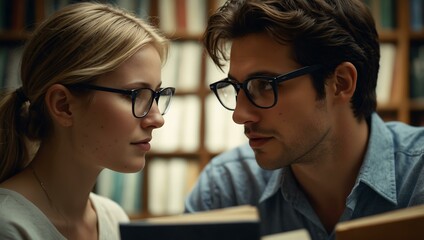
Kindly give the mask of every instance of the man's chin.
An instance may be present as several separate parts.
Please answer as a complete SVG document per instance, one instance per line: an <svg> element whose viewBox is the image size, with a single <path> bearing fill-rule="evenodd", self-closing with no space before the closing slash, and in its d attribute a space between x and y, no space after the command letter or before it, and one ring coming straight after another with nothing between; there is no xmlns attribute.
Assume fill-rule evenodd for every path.
<svg viewBox="0 0 424 240"><path fill-rule="evenodd" d="M281 168L281 167L275 159L273 159L268 156L265 156L268 154L261 152L263 153L257 153L254 149L256 161L261 168L267 170L275 170Z"/></svg>

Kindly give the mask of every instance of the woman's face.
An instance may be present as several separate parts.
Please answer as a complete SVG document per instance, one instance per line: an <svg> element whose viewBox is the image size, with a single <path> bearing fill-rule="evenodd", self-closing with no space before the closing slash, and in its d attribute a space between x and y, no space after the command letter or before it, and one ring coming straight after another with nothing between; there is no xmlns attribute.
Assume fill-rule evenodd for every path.
<svg viewBox="0 0 424 240"><path fill-rule="evenodd" d="M134 118L132 111L132 102L130 96L110 92L98 91L93 91L89 104L81 107L84 111L76 112L81 115L75 117L75 129L73 138L76 149L83 154L82 161L90 159L96 163L98 167L110 169L121 172L135 172L141 170L145 164L145 156L150 148L150 142L152 138L152 131L163 126L164 120L157 107L154 101L148 114L142 118ZM113 88L130 90L145 87L157 90L161 87L161 62L159 54L155 48L151 45L147 45L113 72L103 75L93 85Z"/></svg>

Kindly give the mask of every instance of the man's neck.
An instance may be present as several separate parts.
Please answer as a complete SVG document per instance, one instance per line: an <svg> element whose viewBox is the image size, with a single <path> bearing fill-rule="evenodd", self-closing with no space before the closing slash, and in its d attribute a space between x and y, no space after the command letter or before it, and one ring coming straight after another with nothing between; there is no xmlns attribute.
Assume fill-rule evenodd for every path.
<svg viewBox="0 0 424 240"><path fill-rule="evenodd" d="M346 200L354 185L360 168L362 164L367 147L369 132L366 121L349 124L352 126L342 126L345 130L335 129L336 132L344 133L339 136L336 134L332 136L329 144L331 147L326 154L320 156L315 160L310 163L305 163L295 164L291 166L293 173L315 211L317 215L328 232L332 231L342 215L345 208Z"/></svg>

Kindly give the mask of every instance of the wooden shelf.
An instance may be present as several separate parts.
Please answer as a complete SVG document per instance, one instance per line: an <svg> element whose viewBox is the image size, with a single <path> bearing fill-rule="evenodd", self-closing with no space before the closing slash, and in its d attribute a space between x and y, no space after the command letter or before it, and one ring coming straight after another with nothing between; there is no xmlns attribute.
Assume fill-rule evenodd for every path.
<svg viewBox="0 0 424 240"><path fill-rule="evenodd" d="M27 40L30 36L31 34L30 32L22 31L7 31L5 32L0 32L0 43L5 42L11 42L9 43L16 42L23 42Z"/></svg>
<svg viewBox="0 0 424 240"><path fill-rule="evenodd" d="M378 32L380 41L385 42L397 42L399 34L397 30L388 31L386 30L381 30L379 31Z"/></svg>
<svg viewBox="0 0 424 240"><path fill-rule="evenodd" d="M410 105L410 111L424 111L424 99L419 99L421 100L411 100Z"/></svg>
<svg viewBox="0 0 424 240"><path fill-rule="evenodd" d="M415 31L410 33L410 37L411 41L423 41L424 39L424 30L422 31L417 32Z"/></svg>

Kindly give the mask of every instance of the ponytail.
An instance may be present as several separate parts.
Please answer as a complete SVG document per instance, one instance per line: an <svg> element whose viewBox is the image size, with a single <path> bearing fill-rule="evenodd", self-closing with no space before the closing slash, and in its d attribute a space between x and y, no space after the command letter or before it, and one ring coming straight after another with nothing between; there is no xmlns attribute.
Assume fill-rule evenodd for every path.
<svg viewBox="0 0 424 240"><path fill-rule="evenodd" d="M28 165L30 159L29 158L28 149L26 145L26 140L25 136L26 130L26 117L28 110L28 100L23 92L22 88L21 88L13 92L6 92L0 99L0 183L4 181L19 172Z"/></svg>

